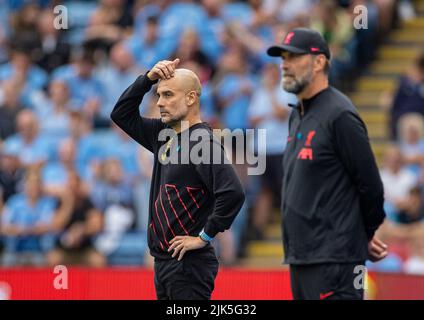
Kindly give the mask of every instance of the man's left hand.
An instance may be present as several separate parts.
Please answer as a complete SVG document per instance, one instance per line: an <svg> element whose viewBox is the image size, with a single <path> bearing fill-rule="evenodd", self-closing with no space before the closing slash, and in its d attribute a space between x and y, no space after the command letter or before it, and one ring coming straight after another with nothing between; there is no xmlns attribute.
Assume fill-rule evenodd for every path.
<svg viewBox="0 0 424 320"><path fill-rule="evenodd" d="M369 257L368 257L370 261L375 262L379 261L385 258L388 254L388 246L376 237L372 237L374 238L368 243L368 253Z"/></svg>
<svg viewBox="0 0 424 320"><path fill-rule="evenodd" d="M168 252L174 251L172 255L172 257L176 257L179 253L178 260L179 262L183 257L186 251L198 249L205 247L208 243L199 238L201 237L183 236L176 236L169 242L171 245L168 250Z"/></svg>

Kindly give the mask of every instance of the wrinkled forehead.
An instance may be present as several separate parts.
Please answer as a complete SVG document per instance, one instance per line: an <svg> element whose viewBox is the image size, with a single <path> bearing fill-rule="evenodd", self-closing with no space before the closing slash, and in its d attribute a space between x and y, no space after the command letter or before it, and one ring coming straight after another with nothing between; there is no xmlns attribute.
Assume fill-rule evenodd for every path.
<svg viewBox="0 0 424 320"><path fill-rule="evenodd" d="M183 91L183 89L180 83L179 78L178 80L175 76L169 79L160 80L158 84L157 91L158 95L159 94L166 91L178 92Z"/></svg>

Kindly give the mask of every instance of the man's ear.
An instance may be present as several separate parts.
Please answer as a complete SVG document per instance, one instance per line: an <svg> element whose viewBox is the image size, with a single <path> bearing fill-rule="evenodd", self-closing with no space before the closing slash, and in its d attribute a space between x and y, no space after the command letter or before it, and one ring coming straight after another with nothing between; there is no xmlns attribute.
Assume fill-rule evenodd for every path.
<svg viewBox="0 0 424 320"><path fill-rule="evenodd" d="M320 54L321 55L316 56L314 60L314 70L318 72L319 71L323 71L325 68L326 59L325 56Z"/></svg>
<svg viewBox="0 0 424 320"><path fill-rule="evenodd" d="M194 104L196 100L196 96L197 96L195 91L190 91L186 96L187 105L190 106Z"/></svg>

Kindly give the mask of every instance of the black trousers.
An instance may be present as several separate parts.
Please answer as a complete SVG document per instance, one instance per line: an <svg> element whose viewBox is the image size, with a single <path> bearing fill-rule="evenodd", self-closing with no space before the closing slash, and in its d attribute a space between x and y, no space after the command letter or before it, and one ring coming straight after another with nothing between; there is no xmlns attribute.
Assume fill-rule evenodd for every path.
<svg viewBox="0 0 424 320"><path fill-rule="evenodd" d="M155 259L154 267L155 275L154 279L157 298L159 300L209 300L214 289L214 283L218 270L219 264L217 258L212 254L205 257L204 255L199 257L194 254L190 255L186 254L180 262L176 258L168 260Z"/></svg>
<svg viewBox="0 0 424 320"><path fill-rule="evenodd" d="M361 273L364 269L365 262L359 262L357 263L348 263L344 264L336 263L332 263L309 265L290 265L290 272L292 293L295 300L363 300L364 292L363 286L365 278L364 272Z"/></svg>

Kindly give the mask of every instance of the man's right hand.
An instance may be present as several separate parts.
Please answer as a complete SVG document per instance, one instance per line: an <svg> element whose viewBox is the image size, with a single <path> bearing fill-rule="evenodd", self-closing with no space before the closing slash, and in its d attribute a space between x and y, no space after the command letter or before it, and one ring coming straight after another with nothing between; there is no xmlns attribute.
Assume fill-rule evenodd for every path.
<svg viewBox="0 0 424 320"><path fill-rule="evenodd" d="M174 72L177 66L180 61L177 57L175 60L171 61L167 60L163 60L156 63L152 69L147 73L147 77L151 80L153 81L158 80L163 80L172 78L174 76Z"/></svg>

